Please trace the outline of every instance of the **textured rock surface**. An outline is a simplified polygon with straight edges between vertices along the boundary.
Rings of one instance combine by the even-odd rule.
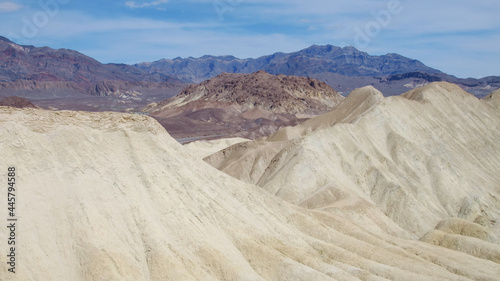
[[[219,139],[207,141],[197,141],[186,144],[185,146],[189,152],[200,159],[202,159],[217,152],[222,150],[235,144],[251,141],[249,139],[239,138],[230,138],[228,139]]]
[[[11,97],[7,97],[0,100],[0,106],[6,106],[18,108],[36,108],[36,106],[28,100],[20,97],[12,96]]]
[[[460,217],[472,222],[481,221],[496,221],[500,215],[500,112],[493,99],[480,100],[454,85],[442,82],[429,85],[396,97],[384,98],[381,93],[371,87],[356,90],[330,112],[295,127],[284,128],[266,139],[234,145],[220,152],[206,158],[208,162],[228,174],[247,182],[256,184],[291,203],[312,209],[337,213],[348,207],[354,210],[370,210],[381,228],[389,229],[383,221],[388,218],[413,237],[418,238],[434,228],[439,221],[455,217]],[[496,236],[500,233],[496,226],[492,226]],[[396,234],[398,229],[390,228]]]
[[[184,138],[233,136],[249,138],[254,138],[268,135],[274,132],[280,127],[288,125],[296,125],[299,120],[313,117],[330,110],[343,98],[339,93],[324,83],[311,78],[279,75],[271,75],[262,71],[250,74],[223,74],[197,85],[189,86],[178,95],[157,104],[152,104],[143,110],[148,112],[164,126],[171,135],[178,139]]]
[[[17,273],[14,277],[6,271],[6,243],[0,243],[0,280],[497,280],[500,266],[491,261],[421,242],[390,236],[384,231],[367,231],[356,225],[371,214],[359,212],[354,220],[343,215],[308,210],[291,205],[253,185],[242,182],[222,173],[195,157],[168,135],[162,127],[152,119],[144,116],[110,113],[54,112],[32,109],[23,110],[0,106],[0,170],[5,172],[9,166],[15,166],[17,172],[18,256]],[[2,241],[7,237],[7,227],[1,227],[0,234]],[[1,188],[0,196],[7,199],[6,188]],[[5,219],[7,208],[2,207],[0,213]],[[6,177],[2,177],[0,184],[6,187]]]

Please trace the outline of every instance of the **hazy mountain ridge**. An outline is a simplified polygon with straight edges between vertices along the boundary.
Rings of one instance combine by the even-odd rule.
[[[152,73],[161,73],[173,75],[185,81],[198,83],[224,72],[233,73],[250,73],[262,70],[275,75],[279,74],[312,77],[325,82],[337,90],[346,94],[357,88],[368,85],[372,85],[383,91],[385,95],[401,94],[409,90],[428,83],[438,81],[445,81],[457,84],[473,94],[483,96],[495,89],[500,88],[500,77],[488,77],[480,79],[469,78],[465,79],[458,78],[429,67],[417,60],[392,53],[380,56],[372,56],[353,47],[338,47],[330,45],[322,46],[314,45],[308,48],[292,53],[278,53],[253,59],[254,58],[241,59],[231,56],[204,56],[200,58],[187,58],[163,59],[155,62],[141,63],[134,65],[140,69]]]
[[[388,75],[419,71],[430,73],[440,73],[439,71],[426,66],[419,61],[406,58],[396,54],[389,54],[382,56],[371,56],[352,47],[339,48],[331,45],[321,46],[314,45],[306,49],[288,54],[278,53],[253,59],[241,59],[231,56],[204,56],[200,58],[177,58],[172,60],[164,59],[150,63],[142,63],[134,65],[140,69],[147,71],[173,74],[187,82],[200,82],[223,72],[234,73],[245,73],[263,70],[275,75],[282,74],[286,75],[309,76],[319,73],[330,72],[348,76],[367,76]]]
[[[122,64],[103,64],[92,58],[73,50],[19,45],[3,37],[0,37],[0,88],[2,96],[21,96],[31,100],[47,108],[63,109],[104,110],[122,110],[142,106],[154,101],[158,101],[177,93],[183,88],[183,83],[179,80],[164,74],[150,74],[128,65]],[[97,97],[107,97],[101,99]]]
[[[103,64],[92,58],[73,50],[65,49],[54,49],[47,47],[39,47],[19,45],[7,39],[0,37],[0,69],[3,70],[0,77],[0,82],[12,82],[23,79],[25,80],[46,81],[63,81],[74,82],[83,85],[87,85],[107,80],[119,80],[133,82],[139,81],[158,82],[168,82],[169,79],[176,81],[176,80],[166,75],[157,75],[144,72],[134,67],[124,64]]]
[[[92,58],[73,50],[19,45],[0,36],[0,96],[20,96],[32,100],[46,108],[97,110],[133,110],[152,102],[157,102],[179,93],[187,83],[198,83],[214,77],[222,73],[252,73],[262,70],[275,75],[279,74],[311,77],[324,82],[345,95],[359,87],[371,85],[379,89],[386,95],[396,95],[435,81],[447,81],[457,84],[467,91],[481,97],[500,87],[500,77],[493,76],[480,79],[460,79],[426,66],[417,60],[407,58],[397,54],[389,54],[381,56],[373,56],[352,47],[319,46],[315,45],[297,52],[289,53],[278,53],[254,59],[240,59],[233,56],[214,56],[206,55],[199,58],[177,58],[137,64],[133,66],[124,64],[103,64]],[[91,96],[108,97],[108,100],[91,97]]]

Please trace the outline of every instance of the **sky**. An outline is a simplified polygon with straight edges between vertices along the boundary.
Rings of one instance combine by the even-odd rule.
[[[30,0],[0,1],[0,34],[20,44],[72,49],[94,58],[104,63],[135,63],[180,57],[200,57],[204,55],[233,55],[240,58],[254,58],[279,52],[295,52],[313,45],[353,46],[372,55],[395,53],[421,61],[429,66],[462,78],[471,77],[500,76],[500,0],[466,0],[356,0],[346,1],[306,0],[178,0]]]

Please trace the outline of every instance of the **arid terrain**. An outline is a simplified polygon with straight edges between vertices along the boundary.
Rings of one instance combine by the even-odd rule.
[[[336,213],[343,209],[356,210],[370,213],[376,222],[362,223],[367,226],[394,230],[403,229],[408,237],[419,238],[437,225],[439,221],[457,217],[497,229],[494,225],[500,217],[499,200],[496,194],[500,178],[494,167],[500,167],[499,126],[498,92],[481,101],[453,84],[438,82],[406,93],[401,96],[386,98],[373,87],[365,87],[354,91],[330,112],[296,126],[285,128],[266,138],[251,142],[240,143],[205,158],[207,162],[234,177],[259,186],[286,201],[310,209]],[[383,218],[390,218],[392,222],[388,226]]]
[[[170,76],[162,74],[146,73],[134,67],[123,64],[103,64],[92,58],[73,50],[20,45],[0,36],[0,97],[19,96],[27,99],[36,105],[46,109],[59,110],[112,111],[133,111],[152,102],[157,102],[178,93],[187,85],[179,80]]]
[[[28,99],[37,106],[47,109],[56,110],[110,111],[127,112],[135,112],[151,103],[158,103],[178,94],[191,84],[198,84],[223,73],[240,74],[248,74],[263,70],[271,74],[314,78],[330,86],[344,95],[359,87],[371,85],[382,91],[386,96],[397,95],[432,82],[445,81],[454,83],[469,92],[479,97],[483,97],[500,87],[500,77],[495,76],[478,79],[470,78],[464,79],[458,78],[427,66],[420,61],[395,54],[372,56],[353,47],[342,48],[330,45],[322,46],[315,45],[299,51],[290,53],[278,53],[253,59],[241,59],[231,56],[210,56],[168,59],[131,65],[116,63],[104,64],[82,53],[68,49],[57,49],[18,44],[0,35],[0,97],[18,96]]]
[[[250,74],[229,74],[225,73],[197,85],[191,85],[176,96],[159,103],[150,104],[143,111],[160,122],[174,138],[182,141],[231,137],[255,138],[265,136],[275,132],[278,128],[289,125],[295,125],[310,118],[329,111],[343,98],[339,93],[324,83],[314,79],[302,77],[279,75],[271,75],[263,71]]]
[[[281,280],[344,280],[385,281],[414,280],[499,281],[500,269],[500,76],[461,79],[399,54],[371,55],[353,47],[311,46],[299,51],[242,59],[228,55],[165,59],[140,63],[104,63],[74,50],[22,45],[0,36],[0,211],[4,221],[0,231],[0,280],[230,280],[234,281]],[[124,27],[123,40],[128,40],[126,28],[153,27],[155,36],[164,28],[195,29],[202,25],[164,24],[156,19]],[[166,12],[161,5],[172,1],[156,1],[141,4],[127,0],[120,12],[155,10],[155,15]],[[121,51],[139,42],[145,55],[160,47],[141,41],[118,47]],[[16,3],[1,2],[0,12],[29,9]],[[185,46],[184,39],[168,37],[168,43]],[[225,28],[235,29],[228,13]],[[94,29],[104,22],[97,22],[84,27]],[[50,26],[57,27],[57,18],[50,18]],[[125,24],[123,20],[109,30]],[[394,25],[383,31],[389,34]]]
[[[500,87],[500,77],[496,76],[486,77],[480,79],[470,78],[465,79],[456,77],[430,67],[417,60],[393,53],[379,56],[374,56],[350,46],[342,48],[330,45],[314,45],[299,51],[290,53],[276,53],[253,59],[242,59],[231,56],[205,56],[198,58],[186,58],[164,59],[153,62],[140,63],[135,65],[138,69],[152,73],[160,73],[174,76],[186,82],[197,83],[204,81],[224,72],[231,73],[250,73],[262,70],[275,75],[279,74],[311,77],[326,83],[345,95],[362,86],[371,85],[382,91],[385,96],[399,95],[410,90],[432,82],[443,81],[454,83],[471,93],[479,97],[483,97],[492,91]]]
[[[133,114],[105,112],[98,113],[49,110],[0,106],[0,160],[0,170],[6,174],[10,166],[16,169],[17,272],[14,277],[5,270],[0,271],[0,280],[465,280],[497,280],[500,273],[499,219],[500,215],[500,91],[481,100],[455,85],[441,82],[416,89],[399,96],[386,98],[372,86],[356,89],[330,111],[296,126],[283,128],[268,137],[253,141],[238,139],[195,142],[182,147],[154,118]],[[11,230],[1,227],[0,236],[6,238]],[[9,258],[2,253],[0,263],[6,265]],[[7,199],[7,188],[1,188],[0,196]],[[6,176],[0,182],[7,187]]]

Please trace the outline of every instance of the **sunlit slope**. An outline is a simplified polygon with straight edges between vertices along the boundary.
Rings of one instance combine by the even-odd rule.
[[[480,100],[452,84],[444,83],[434,83],[399,96],[386,98],[374,88],[366,87],[354,91],[331,112],[308,121],[298,126],[286,128],[265,139],[254,142],[238,144],[206,158],[209,163],[232,176],[257,185],[291,203],[308,208],[336,213],[346,213],[346,208],[371,214],[374,222],[379,225],[378,232],[388,228],[390,232],[399,235],[387,219],[406,231],[409,236],[418,238],[434,228],[442,220],[456,217],[483,224],[489,223],[498,236],[494,222],[500,216],[500,113],[495,93],[488,99]],[[358,215],[348,212],[354,219]],[[358,224],[371,227],[362,221]]]
[[[19,219],[17,233],[17,273],[14,277],[6,271],[7,228],[0,228],[1,280],[497,280],[500,267],[497,263],[428,244],[365,231],[340,215],[310,211],[287,203],[256,186],[241,182],[218,171],[189,153],[169,136],[156,121],[143,116],[107,113],[52,112],[39,110],[20,110],[2,107],[0,111],[0,170],[6,172],[8,166],[15,166],[17,171],[17,214]],[[5,219],[7,208],[5,204],[0,214]],[[5,199],[6,191],[3,187],[0,196]],[[5,176],[0,185],[6,186]]]

